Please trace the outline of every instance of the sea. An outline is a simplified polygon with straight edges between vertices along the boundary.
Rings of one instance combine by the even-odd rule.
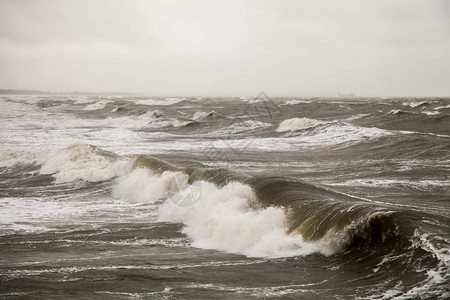
[[[252,97],[151,97],[136,95],[0,95],[0,299],[450,299],[450,98],[391,97],[274,97],[261,93]]]

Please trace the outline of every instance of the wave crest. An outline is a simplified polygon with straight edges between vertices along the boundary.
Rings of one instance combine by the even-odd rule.
[[[276,131],[279,132],[286,132],[290,131],[291,132],[300,130],[317,126],[318,125],[323,124],[326,122],[320,120],[305,118],[291,118],[293,119],[289,119],[282,121]]]
[[[56,179],[56,183],[67,182],[77,180],[93,181],[93,182],[106,180],[124,173],[128,170],[129,161],[120,158],[113,153],[92,145],[80,144],[74,144],[67,147],[53,149],[49,154],[47,159],[43,163],[40,170],[40,174],[52,174]]]

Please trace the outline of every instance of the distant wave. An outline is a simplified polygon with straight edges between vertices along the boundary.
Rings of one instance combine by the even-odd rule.
[[[128,161],[120,159],[113,153],[104,150],[99,147],[83,144],[74,144],[69,146],[60,148],[56,148],[51,151],[46,159],[42,163],[40,174],[54,174],[57,183],[62,182],[66,182],[81,179],[87,181],[101,181],[106,180],[124,173],[127,169]]]
[[[195,112],[192,118],[194,120],[198,121],[208,119],[214,119],[223,117],[222,115],[214,111],[206,112],[200,111],[196,111],[198,112]]]
[[[440,114],[440,112],[435,110],[436,111],[425,111],[425,110],[418,112],[409,111],[397,110],[392,110],[388,112],[388,114],[393,115],[414,115],[421,114],[429,116],[438,115]]]
[[[106,125],[108,125],[116,127],[124,127],[128,128],[137,127],[143,127],[147,125],[151,122],[157,119],[162,117],[164,115],[158,110],[154,110],[140,115],[131,115],[122,117],[114,118],[109,118],[105,120]]]
[[[436,107],[435,110],[448,109],[450,109],[450,103],[449,105]]]
[[[423,112],[421,113],[429,116],[438,115],[441,113],[437,111],[422,111]]]
[[[168,106],[182,101],[186,99],[184,98],[172,98],[156,99],[151,98],[147,99],[138,99],[134,100],[135,104],[154,106]]]
[[[232,124],[215,131],[209,133],[209,135],[213,135],[215,136],[220,135],[235,134],[252,131],[272,126],[272,124],[255,120],[247,120],[243,121],[243,120],[236,119],[236,121]]]
[[[401,110],[392,110],[387,113],[389,114],[396,115],[404,113],[407,113]]]
[[[443,180],[416,180],[382,179],[354,179],[339,183],[333,183],[332,186],[340,186],[338,185],[347,186],[352,186],[375,187],[388,188],[409,189],[422,190],[424,191],[436,188],[441,188],[450,187],[450,182]]]
[[[285,137],[295,137],[299,142],[301,146],[323,146],[336,145],[349,142],[363,142],[375,138],[388,135],[392,135],[392,132],[374,127],[366,127],[356,126],[349,123],[337,121],[329,122],[306,118],[294,118],[282,121],[276,131],[279,132],[285,132]]]
[[[104,121],[107,126],[119,127],[128,128],[138,128],[149,127],[153,128],[170,127],[181,127],[186,125],[190,123],[190,121],[181,121],[177,119],[171,118],[164,118],[164,114],[158,110],[154,110],[140,115],[130,115],[123,117],[112,118],[108,118]]]
[[[122,159],[113,153],[104,150],[99,147],[91,145],[78,143],[63,147],[57,147],[49,151],[40,150],[34,151],[3,151],[0,163],[0,167],[12,167],[16,165],[40,165],[39,173],[45,175],[50,174],[54,176],[57,183],[68,182],[75,180],[82,180],[95,182],[106,180],[119,175],[127,171],[127,165],[130,160]]]
[[[87,105],[84,109],[85,110],[99,110],[105,108],[105,106],[114,101],[108,100],[101,100],[92,104]]]
[[[302,103],[303,104],[307,104],[312,103],[312,101],[304,100],[292,99],[294,100],[289,100],[281,104],[282,105],[294,105]]]
[[[302,129],[314,127],[321,124],[323,124],[326,122],[322,121],[313,119],[305,118],[291,118],[293,119],[289,119],[282,121],[276,131],[279,132],[297,131]]]
[[[429,104],[428,102],[424,101],[413,101],[409,102],[405,102],[401,104],[404,106],[408,106],[412,108],[421,107]]]

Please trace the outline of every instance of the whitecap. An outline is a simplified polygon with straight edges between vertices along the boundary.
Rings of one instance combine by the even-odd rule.
[[[320,120],[305,118],[293,118],[291,119],[287,119],[283,121],[279,124],[279,126],[276,131],[279,132],[297,131],[303,129],[314,127],[321,124],[323,124],[326,122]]]

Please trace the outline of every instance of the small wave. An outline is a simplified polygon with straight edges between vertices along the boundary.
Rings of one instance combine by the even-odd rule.
[[[435,110],[448,109],[450,109],[450,104],[446,105],[448,106],[440,106],[435,108]]]
[[[367,127],[355,126],[349,123],[341,122],[326,122],[315,120],[310,121],[310,119],[302,120],[304,119],[294,120],[285,124],[281,123],[277,131],[283,130],[288,131],[285,136],[293,137],[300,142],[302,147],[331,146],[351,142],[363,142],[369,139],[373,139],[388,135],[392,135],[392,132],[374,127]],[[291,121],[292,119],[286,120]]]
[[[144,127],[148,125],[157,119],[162,117],[164,115],[158,110],[154,110],[141,115],[135,115],[123,117],[115,118],[109,118],[105,120],[106,125],[117,127],[131,128],[140,127]]]
[[[121,159],[113,153],[105,151],[99,147],[83,144],[74,144],[67,147],[53,149],[48,155],[47,159],[43,162],[40,170],[40,174],[52,174],[56,179],[57,183],[74,181],[79,179],[93,182],[106,180],[124,173],[127,169],[129,162]]]
[[[220,129],[216,131],[215,131],[208,134],[216,136],[219,135],[224,135],[241,133],[255,130],[272,126],[272,124],[259,121],[251,120],[247,120],[243,121],[239,119],[235,119],[238,120],[234,123],[226,127]]]
[[[314,127],[321,124],[323,124],[326,122],[320,120],[305,118],[291,118],[293,119],[289,119],[282,121],[276,131],[279,132],[286,132],[290,131],[290,132],[304,129]]]
[[[388,112],[388,114],[393,115],[418,115],[419,113],[411,111],[397,110],[392,110]]]
[[[262,99],[255,98],[249,97],[242,97],[240,98],[244,103],[253,104],[259,103],[265,101]]]
[[[142,128],[147,127],[151,128],[174,127],[182,127],[187,125],[191,123],[191,121],[182,121],[177,119],[171,118],[164,118],[164,114],[158,110],[154,110],[141,115],[132,115],[124,117],[113,118],[109,118],[104,121],[107,126],[126,128]]]
[[[289,100],[285,102],[282,104],[280,105],[294,105],[302,103],[303,104],[308,104],[313,102],[311,101],[304,100],[300,100],[292,99],[294,100]]]
[[[437,111],[422,111],[422,115],[423,114],[430,116],[434,115],[438,115],[441,113]]]
[[[405,113],[404,111],[400,110],[392,110],[387,113],[389,114],[396,115],[400,114]]]
[[[0,150],[0,167],[11,167],[15,165],[29,165],[37,163],[43,159],[41,158],[45,155],[45,151],[29,151],[23,150],[9,149],[7,150]]]
[[[100,110],[104,108],[105,108],[105,106],[114,101],[108,100],[101,100],[97,102],[92,104],[87,105],[84,109],[85,110]]]
[[[215,111],[207,112],[197,111],[199,112],[195,112],[192,118],[192,119],[197,121],[201,120],[210,119],[214,119],[220,117],[221,117],[221,115]]]
[[[369,187],[394,188],[410,189],[423,190],[427,190],[431,188],[442,187],[450,186],[450,182],[446,181],[438,180],[418,180],[412,181],[404,180],[382,179],[353,179],[355,180],[350,180],[340,183],[332,183],[329,185],[338,186],[358,186]]]
[[[187,99],[183,98],[166,98],[164,99],[144,99],[134,100],[134,101],[136,104],[153,106],[169,106]]]
[[[422,107],[423,106],[428,105],[428,102],[424,101],[412,101],[410,102],[403,102],[402,105],[404,106],[408,106],[412,108]]]
[[[95,102],[95,99],[87,97],[88,96],[76,96],[74,100],[74,104],[86,104]]]

